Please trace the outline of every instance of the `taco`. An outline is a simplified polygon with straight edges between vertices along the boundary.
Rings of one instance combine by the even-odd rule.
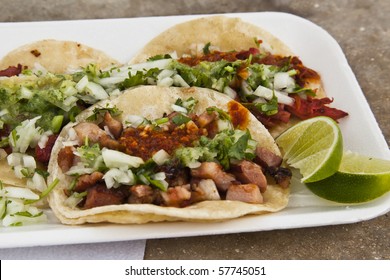
[[[108,93],[87,77],[93,74],[97,67],[110,67],[114,64],[118,65],[117,61],[98,50],[75,42],[51,40],[42,40],[18,48],[6,55],[0,62],[0,182],[9,185],[31,188],[39,193],[46,189],[47,166],[52,148],[60,130],[68,122],[74,119],[75,115],[91,104],[108,97]]]
[[[50,207],[63,224],[75,224],[109,222],[114,223],[141,223],[165,221],[217,221],[234,218],[249,214],[259,214],[279,211],[287,205],[291,172],[281,165],[280,151],[266,128],[244,107],[227,96],[212,90],[192,87],[186,88],[144,86],[127,90],[121,95],[99,103],[87,109],[77,116],[76,122],[68,124],[61,132],[54,146],[49,164],[49,183],[58,182],[57,186],[48,196]]]
[[[197,19],[178,24],[168,29],[150,41],[129,63],[130,65],[148,62],[161,70],[166,70],[160,76],[161,80],[151,79],[157,75],[150,71],[144,71],[144,83],[152,82],[165,86],[195,86],[213,89],[226,94],[240,102],[245,106],[276,136],[289,127],[300,120],[318,116],[328,116],[336,120],[345,117],[348,113],[329,106],[333,99],[326,97],[319,73],[305,66],[301,60],[293,54],[287,45],[261,27],[245,22],[238,18],[233,18],[222,16],[211,16]]]

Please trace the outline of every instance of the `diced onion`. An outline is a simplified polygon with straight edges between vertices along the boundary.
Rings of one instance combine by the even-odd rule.
[[[234,99],[237,97],[237,92],[230,87],[228,86],[226,86],[223,91],[223,92],[231,98]]]
[[[283,104],[292,106],[294,104],[295,100],[295,99],[290,97],[286,94],[280,93],[282,92],[275,91],[275,94],[278,99],[278,103],[282,103]]]
[[[12,153],[8,155],[7,158],[8,165],[14,167],[22,164],[22,160],[23,154],[19,153]]]
[[[165,172],[159,172],[154,174],[150,177],[152,178],[150,179],[157,180],[161,181],[166,179],[166,175]]]
[[[36,162],[33,156],[27,155],[23,155],[23,159],[22,157],[23,162],[23,166],[27,168],[35,169],[36,167]]]
[[[139,157],[131,156],[127,154],[118,151],[105,148],[103,148],[102,151],[103,160],[108,168],[137,168],[142,164],[144,163],[143,159]]]
[[[78,164],[71,167],[65,174],[70,176],[75,175],[90,174],[95,171],[93,168],[85,167],[83,163],[81,162],[78,163]]]
[[[142,117],[137,115],[128,115],[125,120],[124,123],[126,127],[130,126],[134,128],[136,128],[144,122],[146,120]]]
[[[262,97],[268,100],[272,99],[273,95],[273,91],[270,89],[261,85],[256,88],[256,90],[252,93],[257,96]]]
[[[46,131],[40,138],[37,144],[41,149],[45,148],[46,145],[49,138],[49,136],[53,134],[51,131]]]
[[[103,178],[105,181],[107,188],[118,187],[122,184],[123,185],[132,185],[135,183],[135,179],[134,175],[131,170],[121,170],[117,168],[112,168],[104,174]]]
[[[21,95],[20,98],[23,99],[31,99],[33,97],[34,93],[32,91],[27,88],[23,86],[22,86],[20,91]]]
[[[28,187],[32,189],[37,190],[42,192],[43,191],[47,188],[47,185],[45,180],[43,176],[38,173],[37,174],[36,171],[31,179],[32,180],[28,180]]]
[[[93,82],[88,82],[84,89],[88,94],[94,97],[94,99],[99,100],[107,99],[109,97],[107,93],[102,86]]]
[[[4,109],[0,110],[0,117],[9,113],[9,110],[7,109]]]
[[[283,93],[279,91],[270,89],[260,85],[254,92],[254,94],[265,99],[270,100],[272,100],[274,93],[278,100],[278,103],[280,103],[288,105],[293,105],[295,101],[294,98],[289,97],[287,93]]]
[[[80,92],[82,92],[87,85],[89,81],[88,78],[88,77],[86,74],[75,86],[76,89]]]
[[[175,104],[172,104],[171,107],[175,112],[180,112],[186,114],[188,113],[186,112],[188,112],[186,108],[180,106]]]
[[[159,151],[155,153],[152,157],[153,161],[157,163],[159,166],[164,164],[165,162],[169,160],[170,156],[164,149],[160,149]]]
[[[66,203],[64,204],[72,209],[76,208],[76,207],[83,199],[84,198],[77,193],[74,193],[66,199],[64,203]]]
[[[189,85],[180,75],[176,74],[177,75],[174,75],[173,79],[174,85],[182,87],[190,87]]]
[[[25,153],[29,146],[34,147],[38,141],[40,137],[41,133],[41,130],[38,126],[36,129],[35,125],[36,121],[42,117],[40,116],[39,116],[32,119],[23,121],[20,125],[15,128],[16,133],[18,137],[15,140],[14,138],[10,136],[10,143],[13,149],[13,151],[18,152]]]
[[[2,222],[4,227],[10,226],[14,224],[19,224],[26,225],[40,223],[48,221],[46,215],[42,214],[35,217],[28,217],[20,215],[15,214],[13,215],[7,215],[4,217]]]
[[[160,86],[164,86],[169,87],[173,85],[173,79],[169,77],[165,77],[167,78],[164,78],[160,80],[157,81],[157,85]]]
[[[246,95],[251,95],[253,94],[253,90],[245,80],[243,80],[241,84],[241,89],[245,96]]]
[[[44,75],[48,72],[46,68],[44,66],[37,62],[34,63],[34,68],[32,70],[34,74],[39,74],[37,75],[41,74]]]
[[[279,72],[275,74],[274,79],[274,89],[279,90],[287,89],[290,88],[290,89],[295,87],[295,82],[293,78],[291,77],[290,77],[289,73],[285,72]]]
[[[157,80],[161,80],[165,78],[170,77],[175,73],[173,70],[172,70],[165,69],[161,71],[157,76]]]
[[[226,120],[224,120],[218,119],[217,122],[218,131],[222,131],[228,129],[232,129],[232,125],[230,121]]]
[[[99,84],[106,87],[109,86],[117,84],[122,82],[128,77],[124,76],[116,76],[114,77],[109,77],[103,78],[99,80]]]
[[[39,199],[39,195],[38,195],[29,189],[27,188],[15,187],[9,186],[5,186],[4,189],[7,197],[12,198],[27,199],[31,200],[35,200]]]

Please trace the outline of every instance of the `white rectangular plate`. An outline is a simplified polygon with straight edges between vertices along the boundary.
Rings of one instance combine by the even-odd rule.
[[[277,213],[258,216],[249,216],[229,221],[217,223],[191,223],[181,222],[157,223],[142,225],[114,225],[108,224],[73,226],[60,225],[48,210],[49,223],[22,227],[0,228],[0,247],[14,247],[114,241],[216,234],[272,230],[349,223],[370,219],[390,211],[390,193],[370,203],[359,205],[341,205],[327,202],[312,195],[296,178],[292,184],[292,193],[289,205],[285,210]],[[335,99],[333,106],[346,111],[351,115],[341,121],[340,125],[343,133],[345,148],[364,154],[389,159],[390,155],[387,144],[339,45],[329,34],[318,26],[302,18],[287,13],[264,13],[226,14],[232,17],[239,17],[246,21],[251,22],[266,29],[281,39],[301,58],[305,65],[318,71],[322,76],[327,94]],[[0,23],[0,35],[1,41],[0,58],[18,46],[42,39],[53,39],[77,41],[104,51],[124,64],[143,47],[152,38],[173,25],[200,16],[174,16],[167,17],[47,22],[9,23]]]

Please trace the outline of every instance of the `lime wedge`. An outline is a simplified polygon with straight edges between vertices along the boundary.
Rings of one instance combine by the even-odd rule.
[[[276,142],[283,151],[283,158],[289,166],[299,169],[303,177],[301,181],[305,183],[319,181],[324,179],[334,174],[338,170],[341,160],[343,152],[343,144],[341,132],[337,124],[333,119],[326,117],[316,117],[301,122],[290,128],[276,138]]]
[[[308,188],[315,194],[326,199],[342,203],[360,203],[370,201],[381,196],[390,190],[390,161],[364,156],[354,153],[346,152],[343,157],[339,170],[332,176],[320,181],[307,184]]]

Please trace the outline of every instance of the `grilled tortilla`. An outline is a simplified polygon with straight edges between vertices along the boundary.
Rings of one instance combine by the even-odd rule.
[[[209,107],[216,107],[227,112],[229,104],[236,104],[238,109],[243,110],[247,119],[241,129],[250,131],[252,138],[258,142],[260,146],[267,149],[276,155],[280,155],[280,151],[266,128],[251,115],[243,106],[224,95],[215,91],[199,88],[174,88],[151,86],[144,86],[128,90],[118,97],[103,101],[87,109],[77,117],[77,122],[68,124],[62,131],[54,146],[48,168],[50,173],[49,184],[57,179],[59,182],[56,188],[49,194],[49,204],[54,213],[63,224],[75,224],[109,222],[126,224],[168,221],[218,221],[235,218],[250,214],[260,214],[279,211],[287,205],[289,193],[289,189],[275,184],[268,184],[266,192],[262,193],[264,202],[259,204],[253,204],[237,201],[224,200],[199,202],[186,207],[159,206],[152,204],[130,204],[108,205],[89,208],[71,207],[66,203],[68,190],[72,184],[73,177],[65,174],[59,165],[59,153],[73,138],[71,130],[79,124],[88,121],[96,108],[106,108],[114,106],[122,112],[119,118],[123,123],[128,115],[137,115],[152,120],[172,112],[172,105],[179,98],[184,100],[190,97],[195,98],[198,102],[192,113],[199,114],[203,112]]]

